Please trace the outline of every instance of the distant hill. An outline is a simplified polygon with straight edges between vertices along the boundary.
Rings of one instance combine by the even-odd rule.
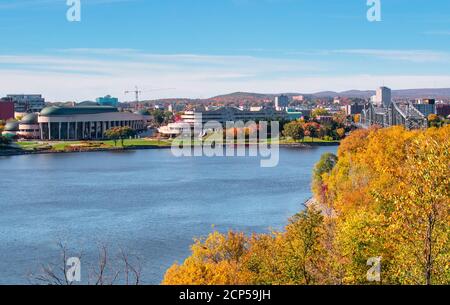
[[[400,98],[435,98],[450,99],[450,88],[431,88],[429,89],[411,89],[393,90],[392,93],[393,97]],[[369,98],[375,94],[375,90],[350,90],[341,92],[330,91],[326,91],[309,94],[299,93],[282,93],[291,97],[298,95],[310,96],[318,98],[337,97],[360,98]],[[230,94],[222,95],[210,98],[209,100],[223,101],[226,100],[230,101],[233,100],[254,100],[271,99],[280,94],[267,94],[243,92],[236,92]]]
[[[415,98],[426,98],[424,97],[433,98],[450,98],[450,88],[439,88],[435,89],[417,89],[397,90],[393,91],[393,95],[396,97]]]
[[[276,95],[274,94],[266,94],[254,93],[238,92],[237,92],[229,94],[216,96],[209,99],[207,100],[212,101],[226,103],[233,103],[245,101],[250,102],[254,102],[269,101],[273,100]]]
[[[264,93],[240,92],[235,92],[228,94],[220,95],[204,99],[172,98],[153,100],[143,101],[140,103],[155,103],[190,102],[201,103],[216,102],[225,103],[256,102],[268,102],[273,101],[274,97],[279,95],[284,94],[290,97],[302,95],[303,96],[317,98],[331,98],[335,97],[368,99],[375,94],[375,90],[349,90],[344,92],[326,91],[311,93],[272,93],[268,94]],[[427,89],[411,89],[393,90],[392,94],[394,98],[401,98],[408,99],[423,98],[450,99],[450,88],[431,88]]]

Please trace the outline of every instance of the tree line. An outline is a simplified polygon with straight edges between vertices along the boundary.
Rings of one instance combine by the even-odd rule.
[[[310,117],[306,117],[283,124],[283,131],[282,133],[284,137],[289,138],[297,142],[300,141],[304,141],[305,137],[309,137],[314,142],[314,138],[318,138],[329,141],[334,140],[340,140],[344,138],[347,133],[353,129],[350,123],[350,119],[343,113],[338,113],[331,116],[326,110],[320,108],[313,111]],[[319,119],[324,116],[329,117],[329,121],[323,121]]]

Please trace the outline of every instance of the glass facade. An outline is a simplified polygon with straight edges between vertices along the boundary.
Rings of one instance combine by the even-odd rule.
[[[119,102],[118,99],[119,98],[112,97],[109,95],[108,95],[104,97],[100,97],[96,99],[97,104],[101,105],[102,106],[108,106],[117,107]]]

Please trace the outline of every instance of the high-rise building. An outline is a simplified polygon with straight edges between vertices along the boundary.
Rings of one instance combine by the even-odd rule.
[[[427,117],[431,114],[435,114],[436,112],[436,105],[434,104],[413,104],[414,107],[419,111],[426,117]]]
[[[29,113],[40,112],[45,106],[45,99],[40,95],[21,94],[19,95],[7,95],[7,99],[9,99],[13,101],[14,102],[15,112],[22,113]]]
[[[289,100],[288,96],[284,95],[280,95],[280,96],[275,97],[275,107],[277,111],[279,111],[286,110],[289,104]]]
[[[426,117],[427,117],[431,114],[436,114],[436,103],[435,99],[419,99],[412,105],[418,110]]]
[[[352,115],[359,114],[363,111],[364,107],[364,105],[356,104],[358,103],[354,103],[349,105],[343,106],[343,107],[347,115]]]
[[[392,98],[391,89],[386,87],[381,87],[376,90],[376,94],[374,102],[379,106],[388,107],[392,101]]]
[[[434,99],[423,99],[419,100],[418,104],[436,105],[434,104],[436,104],[436,100]]]
[[[118,99],[119,98],[112,97],[109,95],[104,96],[106,97],[100,97],[96,99],[96,102],[98,105],[105,106],[117,107],[119,102]]]

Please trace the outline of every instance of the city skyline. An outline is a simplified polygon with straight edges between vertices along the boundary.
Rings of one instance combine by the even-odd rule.
[[[123,93],[136,85],[143,89],[162,88],[177,88],[152,92],[144,92],[142,99],[175,97],[202,98],[238,91],[269,93],[295,92],[310,93],[327,90],[342,91],[353,89],[366,90],[386,85],[394,89],[431,88],[447,87],[450,82],[450,19],[443,13],[450,9],[449,1],[434,1],[424,6],[421,1],[395,1],[382,0],[382,22],[369,22],[366,17],[368,7],[365,1],[347,1],[341,4],[334,1],[256,0],[240,0],[196,1],[192,3],[184,1],[96,0],[82,0],[81,22],[68,22],[66,18],[67,6],[64,0],[44,0],[40,1],[4,1],[0,6],[0,16],[6,24],[0,28],[5,42],[0,50],[0,94],[29,93],[43,94],[49,101],[85,100],[110,94],[124,100],[133,100],[133,96],[127,96]]]

